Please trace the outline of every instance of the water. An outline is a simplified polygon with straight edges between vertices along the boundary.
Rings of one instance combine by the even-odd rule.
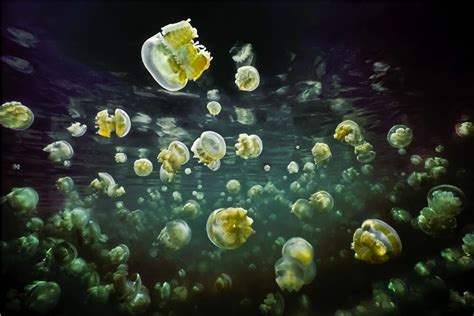
[[[472,312],[472,306],[455,307],[449,291],[472,291],[472,264],[464,270],[448,264],[439,254],[444,248],[461,246],[464,235],[472,230],[472,139],[462,139],[454,133],[454,125],[464,120],[472,120],[472,64],[467,63],[473,51],[464,47],[466,21],[460,17],[448,26],[439,21],[439,15],[453,16],[452,10],[420,5],[361,4],[217,3],[51,3],[5,2],[2,23],[2,103],[15,100],[29,106],[36,118],[32,126],[23,132],[2,128],[2,197],[14,187],[32,187],[39,193],[38,215],[45,220],[64,208],[65,197],[54,187],[57,178],[71,176],[81,197],[92,194],[88,184],[101,172],[108,172],[127,192],[120,198],[101,197],[92,205],[92,218],[109,240],[99,243],[107,251],[122,243],[129,247],[128,274],[139,273],[152,299],[144,315],[258,315],[266,294],[281,292],[285,302],[284,315],[333,315],[339,310],[355,311],[357,305],[367,306],[366,314],[413,314],[452,315]],[[58,303],[47,311],[47,315],[118,314],[122,300],[113,291],[106,303],[84,303],[88,286],[59,269],[41,275],[34,266],[44,258],[46,248],[29,257],[15,255],[14,239],[26,234],[23,223],[2,205],[2,239],[11,246],[2,249],[2,314],[33,314],[22,290],[36,280],[56,281],[62,289]],[[161,89],[144,67],[139,54],[142,43],[165,25],[189,18],[214,59],[201,78],[175,93]],[[407,223],[397,223],[390,214],[391,207],[405,208],[414,219],[426,204],[426,195],[433,186],[446,183],[461,187],[467,199],[463,211],[457,218],[457,229],[445,238],[433,238]],[[228,148],[219,171],[213,172],[192,157],[170,185],[161,183],[156,155],[172,141],[179,140],[189,147],[207,129],[223,135]],[[281,245],[274,242],[279,236],[286,240],[294,236],[305,238],[315,248],[316,278],[296,293],[281,291],[275,281],[274,263],[281,257]],[[380,218],[396,229],[404,246],[401,255],[383,264],[368,264],[353,258],[352,233],[368,218]],[[207,216],[217,208],[243,205],[254,220],[252,236],[239,249],[221,251],[210,242],[205,231]],[[159,249],[155,259],[148,253],[161,230],[183,203],[173,202],[172,193],[180,191],[184,202],[192,198],[200,203],[202,214],[194,219],[185,218],[193,233],[190,243],[176,252]],[[246,202],[248,189],[257,184],[264,186],[270,182],[276,186],[283,201],[293,202],[324,189],[334,196],[334,209],[328,214],[318,214],[306,223],[297,219],[284,204],[273,201],[275,194],[268,194],[259,202]],[[332,138],[337,125],[346,119],[357,122],[376,153],[371,176],[360,175],[352,184],[342,181],[342,172],[350,167],[361,168],[352,147]],[[236,44],[252,43],[261,84],[254,92],[238,92],[233,81],[236,68],[229,52]],[[439,156],[449,160],[447,174],[414,190],[405,183],[410,172],[424,170],[409,163],[413,153],[425,158]],[[125,109],[132,120],[132,129],[125,138],[97,136],[93,118],[99,110]],[[328,143],[333,155],[326,167],[309,176],[313,185],[299,194],[290,191],[290,184],[302,176],[304,163],[313,161],[311,149],[316,142]],[[102,285],[112,284],[112,274],[117,270],[70,232],[61,237],[78,247],[78,256],[96,266]],[[235,155],[234,145],[240,133],[257,134],[263,141],[264,150],[258,158],[245,160]],[[49,161],[42,148],[57,140],[68,140],[76,152],[69,168]],[[411,127],[414,137],[404,156],[386,142],[386,133],[397,123]],[[154,288],[156,282],[170,282],[172,290],[179,286],[187,287],[188,297],[183,301],[162,299]],[[137,177],[132,169],[142,147],[155,168],[149,177]],[[207,114],[207,91],[218,88],[223,111],[215,118]],[[396,307],[384,309],[370,304],[374,289],[383,289]],[[434,258],[438,266],[429,277],[420,277],[412,270],[416,263]],[[402,278],[409,288],[400,296],[386,288],[391,278]],[[230,275],[233,287],[221,293],[213,285],[221,272]],[[72,138],[66,128],[76,121],[88,126],[85,136]],[[114,204],[122,200],[127,209],[143,215],[121,219]],[[227,181],[232,179],[238,179],[242,189],[236,197],[224,192]],[[161,192],[161,206],[148,205],[148,188]],[[121,146],[129,158],[125,164],[116,164],[114,155]],[[370,184],[382,183],[386,191],[378,195],[370,192]],[[289,161],[296,161],[301,169],[295,175],[287,172]],[[397,183],[402,183],[395,202],[387,199]],[[198,282],[204,286],[200,294],[191,290]],[[21,304],[18,311],[11,307],[16,296]],[[345,190],[337,194],[335,184],[345,184]],[[446,151],[437,154],[434,147],[443,144]],[[444,286],[436,287],[436,274],[444,281]],[[39,238],[43,243],[49,233],[40,231]],[[180,269],[187,271],[184,278],[177,276]],[[192,169],[190,176],[184,173],[185,166]]]

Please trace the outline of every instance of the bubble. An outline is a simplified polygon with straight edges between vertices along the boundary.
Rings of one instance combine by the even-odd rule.
[[[185,174],[188,175],[190,175],[192,172],[191,168],[186,168],[185,170]]]

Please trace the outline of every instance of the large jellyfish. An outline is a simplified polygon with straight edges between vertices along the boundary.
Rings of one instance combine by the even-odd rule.
[[[282,257],[274,264],[276,278],[276,282],[281,290],[294,291],[299,291],[304,284],[304,268],[302,264],[297,260],[293,258],[289,257]]]
[[[255,67],[251,66],[241,66],[243,67],[239,67],[235,76],[235,83],[239,89],[239,90],[244,91],[254,91],[259,85],[260,81],[260,77],[258,71]]]
[[[74,154],[74,151],[71,145],[66,141],[57,141],[50,144],[43,148],[43,152],[44,151],[49,153],[49,159],[54,162],[64,162],[72,158]]]
[[[204,164],[210,169],[214,171],[218,170],[220,167],[220,160],[225,156],[226,152],[226,144],[224,138],[219,134],[215,132],[211,131],[206,131],[201,134],[200,138],[197,138],[192,145],[191,150],[194,154],[193,158],[198,158],[200,163]]]
[[[325,191],[318,191],[310,196],[309,201],[310,204],[317,212],[322,213],[326,213],[332,210],[333,206],[334,206],[334,202],[333,198],[331,194]]]
[[[193,41],[193,39],[198,37],[197,30],[191,26],[189,18],[188,20],[179,22],[162,27],[162,31],[146,40],[143,45],[141,51],[142,60],[146,68],[157,82],[165,89],[171,91],[176,91],[184,88],[189,80],[197,80],[210,65],[211,58],[210,54],[203,45]]]
[[[12,188],[11,192],[6,195],[7,196],[2,197],[2,203],[5,203],[14,210],[18,212],[25,212],[27,213],[35,210],[39,199],[38,193],[33,188],[29,187],[24,187],[22,188]]]
[[[96,128],[99,128],[97,134],[104,137],[109,138],[112,132],[115,131],[115,134],[119,137],[125,137],[129,132],[131,128],[131,121],[129,115],[125,111],[120,109],[116,109],[113,115],[109,115],[107,110],[103,110],[97,113],[95,119]]]
[[[406,152],[405,148],[411,143],[413,138],[413,134],[412,130],[408,127],[404,125],[394,125],[389,131],[387,135],[387,140],[390,145],[395,148],[399,149],[399,154],[405,154]]]
[[[158,237],[158,243],[166,248],[171,250],[176,251],[182,248],[188,244],[191,239],[191,230],[186,222],[182,220],[174,220],[167,223],[166,225],[161,231]]]
[[[335,139],[351,145],[355,146],[361,143],[363,139],[362,133],[358,124],[350,120],[346,120],[337,125],[334,136]]]
[[[355,257],[356,259],[371,263],[382,263],[387,261],[391,258],[400,254],[402,249],[402,243],[396,231],[389,224],[377,219],[368,219],[363,222],[361,228],[358,228],[354,233],[351,247],[355,252]]]
[[[141,177],[149,176],[152,173],[153,169],[153,165],[150,160],[149,160],[145,158],[141,158],[143,159],[139,159],[134,162],[134,170],[135,174]]]
[[[214,211],[209,215],[206,226],[207,234],[212,243],[218,247],[224,249],[236,249],[246,242],[247,240],[254,232],[251,226],[253,222],[251,218],[247,216],[247,211],[242,208],[236,208],[231,207],[227,208],[221,208]]]
[[[237,155],[245,159],[258,157],[261,153],[263,149],[263,145],[262,141],[259,136],[255,135],[250,135],[243,133],[239,135],[238,141],[235,145],[236,151],[236,155]]]
[[[329,146],[325,143],[319,143],[319,142],[315,144],[311,150],[312,155],[314,159],[316,165],[319,167],[325,164],[332,156],[331,150],[330,150]]]
[[[32,111],[26,106],[19,102],[13,101],[4,103],[0,108],[0,124],[5,127],[16,130],[23,130],[29,128],[32,124],[34,120],[34,115]]]

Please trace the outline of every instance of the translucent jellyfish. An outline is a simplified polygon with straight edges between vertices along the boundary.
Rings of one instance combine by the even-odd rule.
[[[410,162],[414,165],[419,165],[422,161],[422,160],[421,156],[417,155],[412,155],[410,158]]]
[[[112,264],[117,265],[126,263],[130,255],[129,247],[124,244],[121,244],[116,247],[110,250],[109,252],[109,256],[112,263]]]
[[[26,74],[30,74],[34,71],[33,67],[29,61],[18,57],[12,56],[1,56],[1,60],[9,66],[19,72]]]
[[[368,163],[372,162],[375,158],[376,154],[374,150],[373,152],[373,147],[370,143],[366,142],[362,142],[361,144],[355,146],[354,148],[354,152],[357,156],[357,160],[362,163]]]
[[[211,101],[218,101],[220,100],[220,96],[219,91],[218,89],[213,89],[208,91],[207,92],[207,99]]]
[[[464,138],[468,138],[473,136],[474,134],[474,124],[471,122],[468,121],[466,122],[459,123],[455,125],[455,131],[458,136]]]
[[[405,147],[406,147],[412,142],[413,136],[412,130],[408,127],[404,125],[394,125],[389,131],[387,135],[387,140],[390,145],[395,148],[399,148],[399,154],[403,154],[406,152]]]
[[[334,201],[332,195],[329,193],[325,191],[318,191],[310,196],[309,201],[310,204],[317,212],[322,213],[326,213],[332,210],[334,205]]]
[[[295,291],[299,291],[305,283],[304,279],[304,275],[305,269],[302,263],[295,259],[291,257],[283,257],[276,261],[274,266],[276,278],[276,282],[281,290],[286,290],[290,292]]]
[[[254,114],[252,109],[238,107],[234,107],[237,117],[237,122],[238,122],[245,125],[251,125],[255,124],[256,120],[255,114]]]
[[[209,68],[212,58],[204,46],[192,40],[198,37],[197,30],[191,26],[189,18],[188,20],[179,22],[162,27],[161,32],[151,37],[144,42],[141,51],[142,60],[146,68],[157,82],[165,89],[171,91],[177,91],[185,87],[189,79],[195,81],[201,76],[203,72]]]
[[[184,205],[182,211],[182,215],[188,217],[192,218],[196,218],[201,212],[201,209],[200,205],[197,201],[193,200],[188,200]]]
[[[294,161],[292,161],[288,164],[287,169],[290,174],[297,173],[299,170],[299,165]]]
[[[263,149],[263,145],[262,141],[259,136],[255,135],[250,135],[243,133],[239,135],[238,141],[235,145],[236,151],[236,155],[237,155],[245,159],[258,157],[261,153]]]
[[[291,212],[291,213],[295,214],[298,218],[299,219],[304,221],[307,220],[311,219],[313,216],[314,210],[307,199],[299,199],[292,205]]]
[[[172,173],[176,173],[180,170],[181,166],[188,162],[190,157],[189,151],[186,145],[179,141],[174,141],[169,144],[168,148],[161,151],[157,158],[159,162],[161,162],[163,167],[167,172]]]
[[[5,203],[14,210],[18,212],[24,212],[28,213],[36,209],[37,204],[39,200],[38,193],[33,188],[29,187],[25,187],[21,188],[12,188],[11,192],[6,195],[7,196],[2,197],[2,204]]]
[[[160,170],[160,180],[165,183],[169,183],[174,181],[175,175],[175,173],[174,172],[170,172],[165,169],[163,165],[161,165]]]
[[[279,293],[278,292],[274,293],[268,293],[262,304],[260,304],[259,308],[263,315],[276,316],[282,316],[285,308],[285,304],[283,296]]]
[[[182,220],[174,220],[167,223],[166,225],[161,231],[158,237],[159,244],[170,250],[176,251],[182,248],[188,244],[191,239],[191,230],[186,222]]]
[[[219,102],[215,101],[212,101],[207,104],[207,109],[210,115],[217,116],[221,111],[221,106]]]
[[[264,170],[265,172],[269,172],[271,170],[271,166],[267,164],[265,165],[264,166]]]
[[[254,91],[259,85],[260,81],[260,77],[258,72],[256,68],[252,66],[243,66],[239,68],[238,68],[237,72],[235,76],[235,83],[239,89],[239,90],[244,91]]]
[[[314,163],[310,162],[306,162],[303,167],[303,172],[309,174],[314,173],[316,171],[316,167]]]
[[[27,310],[38,313],[45,314],[52,310],[56,305],[58,303],[61,292],[61,288],[58,284],[54,282],[40,281],[34,281],[32,284],[25,286],[25,290],[26,298],[24,303]]]
[[[87,130],[87,126],[78,122],[74,122],[76,123],[72,123],[67,129],[71,134],[71,136],[75,137],[79,137],[83,136],[86,132]]]
[[[219,134],[215,132],[211,131],[206,131],[201,134],[200,138],[197,138],[192,145],[191,150],[194,154],[193,158],[198,158],[200,163],[205,164],[209,168],[214,171],[220,168],[220,160],[225,156],[226,152],[226,144],[224,138]]]
[[[238,180],[232,179],[227,182],[226,187],[227,192],[232,195],[235,195],[239,193],[241,188],[240,182]]]
[[[34,115],[32,111],[26,106],[16,101],[8,102],[2,104],[0,108],[0,124],[5,127],[16,130],[23,130],[29,128],[32,124],[34,120]]]
[[[50,144],[43,148],[43,152],[44,151],[49,153],[49,159],[54,162],[63,162],[67,160],[72,158],[74,154],[74,151],[71,145],[66,141],[57,141]]]
[[[96,128],[99,128],[97,134],[104,137],[109,138],[112,132],[115,131],[115,134],[119,137],[125,137],[129,132],[131,128],[131,122],[130,118],[126,112],[120,109],[116,109],[113,115],[109,115],[107,110],[104,110],[97,113],[95,119]]]
[[[65,194],[70,193],[74,188],[74,184],[75,186],[73,179],[70,177],[62,177],[64,178],[59,178],[56,182],[56,187],[61,193]]]
[[[89,222],[90,218],[90,212],[89,210],[82,207],[75,207],[71,212],[70,216],[71,218],[71,222],[75,228],[80,229],[84,228]]]
[[[143,159],[139,159],[134,162],[134,170],[135,174],[141,177],[149,176],[152,173],[153,169],[153,165],[150,160],[149,160],[145,158],[141,158]]]
[[[118,163],[125,163],[127,160],[127,155],[125,153],[121,152],[115,154],[115,161]]]
[[[297,260],[305,267],[310,265],[314,258],[314,250],[310,243],[304,239],[299,237],[293,237],[288,240],[283,246],[282,251],[282,257],[290,257]]]
[[[334,139],[341,141],[350,145],[355,146],[359,145],[363,141],[363,137],[359,125],[353,121],[349,120],[345,120],[337,125],[335,130]]]
[[[35,46],[35,45],[38,41],[34,36],[34,35],[26,31],[13,27],[9,27],[8,26],[7,31],[9,34],[9,39],[26,48],[30,48]]]
[[[251,226],[253,222],[251,218],[247,216],[247,211],[242,208],[236,208],[230,207],[228,208],[221,208],[214,211],[209,215],[206,226],[207,234],[211,242],[218,247],[224,249],[235,249],[243,245],[254,232]]]
[[[327,162],[332,156],[331,150],[327,144],[319,142],[315,144],[311,150],[312,155],[317,166],[321,166]]]
[[[356,259],[371,263],[382,263],[400,254],[402,249],[402,243],[396,231],[389,224],[377,219],[368,219],[363,222],[361,228],[358,228],[354,233],[351,247],[355,252],[355,257]]]
[[[249,42],[248,44],[234,46],[230,51],[230,53],[234,54],[232,56],[233,61],[235,62],[238,67],[246,65],[251,65],[254,59],[254,55],[252,46]]]
[[[231,277],[227,274],[225,273],[221,273],[215,282],[215,287],[217,291],[222,292],[229,290],[232,288],[232,281]]]
[[[95,179],[90,183],[90,187],[91,187],[98,192],[102,193],[110,197],[118,197],[126,193],[123,187],[118,185],[110,174],[102,172],[98,173],[99,177]]]

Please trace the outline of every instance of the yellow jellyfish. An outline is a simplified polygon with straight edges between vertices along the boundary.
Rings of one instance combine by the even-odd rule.
[[[161,165],[160,170],[160,180],[165,183],[168,183],[173,182],[175,177],[175,173],[173,172],[169,172],[165,169],[163,165]]]
[[[74,151],[71,145],[66,141],[57,141],[50,144],[43,148],[43,152],[44,151],[49,153],[49,159],[54,162],[63,162],[68,160],[72,158],[74,154]]]
[[[311,150],[312,154],[313,157],[315,162],[318,167],[321,166],[327,162],[332,156],[331,150],[327,144],[319,142],[315,144]]]
[[[124,188],[118,185],[110,174],[103,172],[98,173],[99,177],[95,179],[91,182],[89,186],[98,192],[102,193],[110,197],[117,197],[121,196],[126,193]]]
[[[207,234],[211,242],[218,247],[224,249],[235,249],[243,245],[254,232],[251,226],[253,222],[251,218],[247,216],[247,209],[230,207],[228,208],[221,208],[214,211],[209,215],[206,226]]]
[[[184,143],[178,141],[174,141],[170,143],[167,149],[161,151],[157,158],[159,162],[161,162],[163,167],[167,172],[172,173],[176,173],[180,170],[181,166],[188,162],[190,157],[189,151],[187,147]]]
[[[220,292],[224,292],[231,289],[232,287],[232,281],[231,277],[227,274],[225,273],[221,273],[215,282],[215,286],[216,290]]]
[[[255,135],[250,135],[243,133],[239,135],[238,141],[235,145],[236,151],[236,155],[237,155],[245,159],[258,157],[261,153],[263,149],[263,145],[262,141],[259,136]]]
[[[455,131],[458,136],[464,138],[468,138],[473,136],[474,134],[474,125],[472,122],[466,121],[467,122],[462,122],[455,125]]]
[[[226,152],[226,144],[224,138],[219,134],[215,132],[211,131],[206,131],[201,134],[200,138],[197,138],[192,145],[191,150],[194,154],[193,158],[198,158],[200,163],[205,164],[210,169],[214,171],[218,170],[220,167],[220,160],[225,156]]]
[[[124,153],[120,152],[115,154],[115,161],[118,163],[125,163],[127,160],[127,155]]]
[[[252,66],[242,66],[237,69],[237,72],[235,76],[235,83],[239,89],[239,90],[244,91],[254,91],[259,85],[260,81],[260,77],[258,72],[256,68]]]
[[[210,115],[217,116],[221,111],[221,106],[219,102],[215,101],[212,101],[207,104],[207,109]]]
[[[130,118],[126,112],[120,109],[116,109],[113,115],[109,115],[107,110],[104,110],[97,113],[95,119],[96,128],[99,128],[97,134],[104,137],[109,138],[112,132],[115,131],[115,134],[119,137],[125,137],[129,132],[131,128],[131,122]]]
[[[174,220],[167,223],[166,225],[161,231],[158,237],[158,243],[168,249],[176,251],[182,248],[190,242],[191,238],[191,230],[186,222],[182,220]]]
[[[404,125],[394,125],[389,131],[387,135],[387,140],[390,145],[395,148],[399,149],[399,154],[403,154],[406,153],[405,147],[407,147],[411,142],[413,138],[413,134],[411,129],[408,127]]]
[[[227,182],[226,187],[227,192],[232,195],[235,195],[239,193],[241,188],[240,182],[238,180],[232,179]]]
[[[325,213],[331,211],[334,205],[334,201],[332,196],[330,193],[321,190],[311,195],[312,196],[308,199],[310,204],[317,212],[321,213]]]
[[[188,80],[196,80],[201,76],[203,72],[209,68],[212,58],[204,46],[192,40],[198,37],[197,30],[190,25],[190,18],[173,24],[169,24],[163,27],[161,32],[151,37],[144,42],[141,51],[142,60],[146,68],[157,82],[165,89],[171,91],[177,91],[183,88],[187,84]]]
[[[349,120],[346,120],[337,125],[334,136],[334,139],[341,141],[350,145],[355,146],[359,144],[363,141],[363,137],[359,125],[353,121]]]
[[[305,267],[310,265],[314,258],[314,250],[310,243],[304,239],[299,237],[293,237],[288,240],[282,247],[282,257],[289,257],[293,258],[297,260]]]
[[[67,127],[67,129],[71,134],[71,136],[75,137],[79,137],[83,136],[86,132],[87,130],[87,126],[82,124],[78,122],[74,122],[76,123],[72,123],[71,126]]]
[[[134,168],[135,174],[141,177],[143,177],[147,176],[151,174],[153,170],[153,165],[150,160],[146,159],[147,158],[141,158],[143,159],[139,159],[134,162]]]
[[[183,206],[181,214],[184,216],[192,218],[196,218],[201,213],[201,209],[200,205],[197,201],[193,200],[188,200]]]
[[[21,103],[16,101],[3,103],[0,109],[0,124],[5,127],[16,130],[23,130],[29,128],[32,124],[34,120],[34,115],[32,111],[26,106]]]
[[[382,263],[387,261],[391,258],[400,254],[402,249],[402,243],[396,231],[389,224],[377,219],[369,219],[362,222],[362,227],[357,229],[354,233],[351,247],[355,252],[355,257],[356,259],[371,263]]]
[[[291,213],[295,214],[298,218],[299,219],[304,221],[312,218],[314,211],[308,200],[304,199],[299,199],[292,205],[291,212]]]
[[[297,260],[293,258],[289,257],[282,257],[274,264],[276,278],[276,282],[281,290],[286,290],[290,292],[295,291],[299,291],[304,284],[304,268],[302,264]]]

